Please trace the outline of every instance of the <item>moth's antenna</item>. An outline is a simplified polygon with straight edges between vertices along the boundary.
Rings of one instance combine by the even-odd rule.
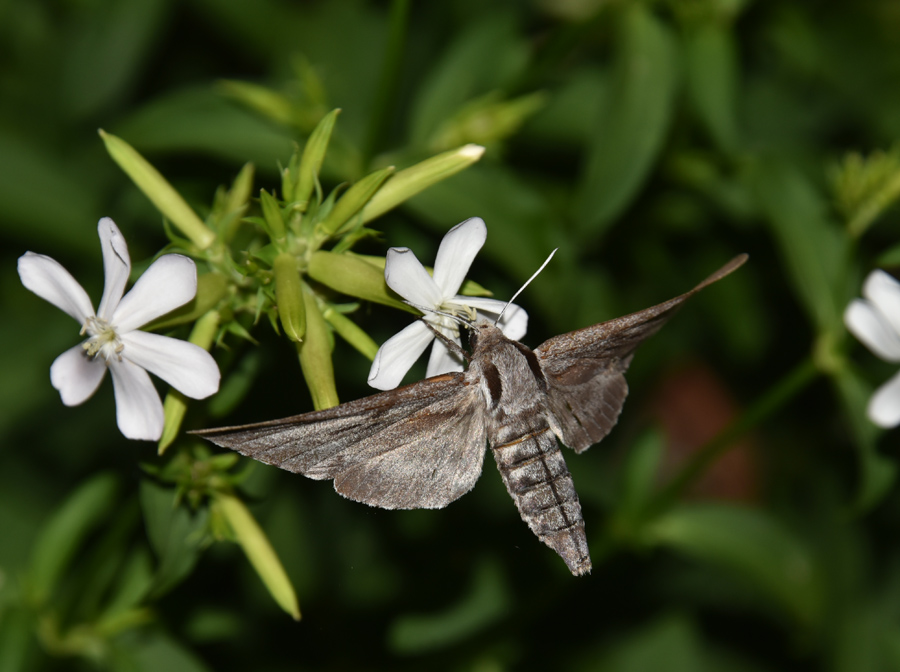
[[[550,254],[540,267],[520,288],[507,303],[496,319],[495,324],[499,324],[501,318],[505,311],[522,292],[548,264],[558,250],[556,247]]]

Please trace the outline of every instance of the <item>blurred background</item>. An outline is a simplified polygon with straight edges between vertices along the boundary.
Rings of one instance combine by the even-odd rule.
[[[899,431],[878,431],[864,415],[869,394],[895,372],[845,333],[841,315],[871,269],[900,267],[900,217],[891,205],[900,191],[900,7],[890,0],[843,3],[760,0],[307,1],[269,0],[8,0],[0,6],[0,372],[0,670],[255,670],[322,669],[811,670],[900,671],[900,501],[895,480]],[[387,165],[403,166],[472,141],[488,148],[481,161],[369,224],[383,234],[355,248],[372,256],[404,244],[429,264],[445,231],[470,216],[484,218],[489,237],[469,276],[502,298],[510,297],[556,246],[559,254],[518,300],[531,316],[527,344],[656,304],[688,289],[739,252],[751,254],[747,266],[690,301],[663,331],[641,347],[628,375],[631,394],[617,429],[584,454],[565,453],[583,507],[594,570],[578,579],[522,523],[489,457],[475,490],[444,510],[387,512],[342,499],[330,485],[241,461],[241,491],[296,587],[304,618],[297,623],[281,611],[234,542],[209,542],[204,506],[172,508],[173,490],[150,478],[142,465],[165,466],[154,445],[127,441],[117,432],[110,384],[80,408],[65,408],[49,382],[48,366],[78,340],[70,318],[21,287],[14,261],[27,250],[50,255],[67,267],[97,302],[103,287],[96,221],[110,215],[122,229],[138,268],[167,244],[161,216],[107,155],[96,129],[121,136],[158,167],[202,216],[247,161],[256,165],[255,189],[280,189],[279,169],[327,111],[342,108],[321,179],[327,190]],[[262,323],[257,347],[231,339],[216,353],[242,402],[199,407],[187,421],[191,428],[269,419],[312,410],[292,347]],[[334,362],[342,401],[366,396],[369,361],[338,341]],[[410,321],[409,315],[364,303],[352,317],[380,343]]]

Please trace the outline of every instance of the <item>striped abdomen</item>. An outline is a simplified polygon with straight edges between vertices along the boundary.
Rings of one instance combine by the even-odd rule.
[[[580,504],[556,437],[548,426],[544,425],[516,437],[503,435],[510,433],[500,430],[497,443],[491,446],[506,487],[516,503],[522,517],[536,535],[562,557],[573,574],[580,575],[590,571],[591,565]]]

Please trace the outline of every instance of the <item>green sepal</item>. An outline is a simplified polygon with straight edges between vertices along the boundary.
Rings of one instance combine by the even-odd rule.
[[[260,190],[260,201],[262,209],[266,232],[274,245],[281,249],[286,241],[285,236],[285,224],[282,212],[277,200],[270,194],[264,190]]]
[[[107,151],[113,159],[157,208],[164,215],[201,250],[207,249],[217,237],[200,219],[194,211],[174,188],[155,168],[124,140],[105,132],[101,129],[99,133],[105,144]]]
[[[300,160],[296,178],[296,186],[293,190],[293,197],[289,200],[296,201],[302,213],[306,210],[320,171],[336,120],[341,110],[336,108],[323,117],[310,135],[305,146]]]
[[[302,286],[296,257],[289,253],[283,252],[275,258],[273,267],[275,275],[276,299],[279,316],[285,335],[294,342],[302,342],[306,329],[306,317]]]
[[[262,529],[241,500],[230,494],[216,492],[213,504],[227,523],[236,541],[241,547],[255,570],[278,605],[295,620],[299,620],[301,616],[296,594],[280,560]]]
[[[307,320],[307,337],[303,342],[296,345],[303,375],[310,391],[315,409],[320,410],[340,404],[336,389],[332,359],[333,337],[319,307],[312,290],[304,284],[303,291]]]
[[[344,193],[324,219],[320,222],[319,227],[324,234],[329,237],[341,234],[352,229],[352,218],[366,206],[385,182],[394,172],[393,166],[371,173],[354,184]],[[356,224],[362,224],[361,220]]]

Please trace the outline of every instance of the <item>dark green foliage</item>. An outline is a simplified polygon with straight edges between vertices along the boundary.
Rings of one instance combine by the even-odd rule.
[[[900,669],[900,501],[895,477],[900,430],[878,431],[864,415],[869,393],[895,372],[847,335],[841,315],[870,270],[900,261],[900,219],[891,204],[900,191],[900,13],[890,0],[843,3],[705,0],[512,3],[374,1],[106,0],[60,3],[9,0],[0,21],[0,353],[0,671],[87,670],[198,672],[202,670],[549,669],[879,672]],[[202,218],[248,160],[256,164],[255,196],[282,190],[280,171],[327,111],[342,108],[316,189],[323,195],[390,165],[401,170],[463,141],[488,148],[481,161],[368,224],[383,235],[355,240],[355,253],[384,256],[386,247],[408,245],[429,262],[443,232],[470,216],[484,217],[490,233],[470,276],[502,299],[510,296],[556,246],[557,257],[517,301],[531,313],[526,344],[652,305],[686,290],[738,252],[751,258],[738,273],[700,295],[638,352],[629,377],[631,397],[613,435],[581,456],[565,453],[583,504],[594,574],[576,579],[519,521],[490,458],[475,490],[443,511],[386,512],[343,500],[326,484],[205,453],[191,437],[160,459],[153,444],[128,443],[116,430],[110,384],[79,408],[64,408],[47,377],[53,358],[78,341],[76,323],[24,290],[13,268],[26,249],[55,257],[99,300],[103,281],[95,223],[106,214],[118,221],[138,268],[167,244],[160,215],[109,158],[95,129],[120,136],[160,169]],[[188,406],[185,429],[269,419],[312,410],[293,347],[263,320],[248,340],[236,325],[214,352],[224,375],[220,396]],[[211,502],[218,491],[236,486],[276,551],[299,597],[304,619],[296,623],[279,610],[236,544]],[[335,304],[379,343],[410,321],[410,314],[334,294]],[[365,396],[369,361],[336,337],[334,376],[342,401]],[[693,384],[685,372],[711,371],[712,389]]]

